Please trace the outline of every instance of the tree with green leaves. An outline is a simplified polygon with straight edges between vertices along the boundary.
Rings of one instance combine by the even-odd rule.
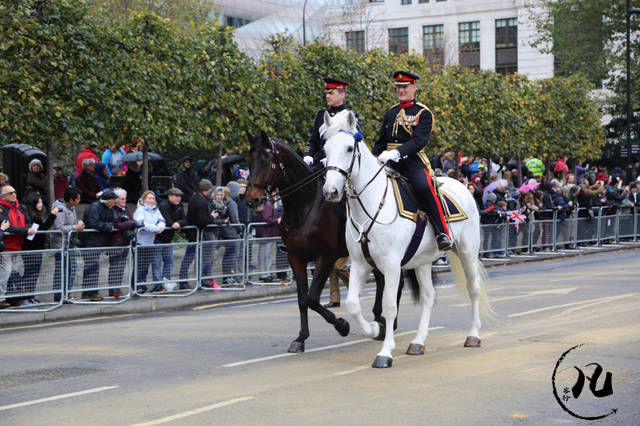
[[[538,37],[532,44],[544,53],[552,53],[556,58],[556,75],[567,76],[577,73],[583,74],[596,86],[602,85],[614,93],[604,110],[613,117],[607,128],[609,138],[615,140],[623,137],[626,120],[626,79],[625,75],[626,45],[626,0],[541,0],[541,7],[544,13],[532,15],[536,24]],[[634,35],[631,45],[631,101],[633,108],[632,130],[635,135],[640,134],[640,44]],[[631,32],[636,35],[640,33],[640,16],[634,15],[631,19]]]

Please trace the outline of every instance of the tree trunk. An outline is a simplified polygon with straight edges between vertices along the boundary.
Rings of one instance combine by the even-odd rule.
[[[218,186],[222,186],[222,178],[224,167],[223,169],[222,158],[222,146],[220,143],[218,150],[218,154],[216,166],[216,180],[215,184],[218,188]]]
[[[142,171],[141,175],[142,181],[142,188],[143,192],[149,190],[149,176],[148,163],[149,165],[148,156],[148,144],[145,140],[143,143],[143,154]]]
[[[55,199],[54,181],[53,170],[53,166],[55,159],[55,154],[54,150],[50,141],[47,141],[46,145],[47,157],[47,164],[45,172],[47,177],[48,187],[47,189],[49,204],[50,205],[46,207],[50,207]]]

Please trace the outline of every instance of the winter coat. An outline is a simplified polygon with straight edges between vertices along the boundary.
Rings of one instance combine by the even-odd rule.
[[[4,251],[21,251],[24,239],[28,236],[28,230],[31,225],[31,220],[25,208],[16,201],[15,204],[11,204],[3,200],[0,200],[0,224],[3,220],[7,220],[10,222],[10,226],[6,232],[13,235],[3,235],[3,240],[6,246]]]
[[[81,174],[82,170],[82,162],[86,159],[92,158],[96,162],[98,162],[98,158],[95,152],[89,148],[85,146],[76,159],[75,165],[76,167],[76,179]]]
[[[86,203],[91,203],[97,200],[97,193],[101,191],[101,188],[98,181],[95,176],[95,175],[85,170],[79,175],[76,181],[76,187],[82,192],[81,197],[81,202]]]
[[[193,195],[199,190],[193,170],[193,168],[188,169],[181,165],[176,174],[176,187],[180,189],[184,194],[184,200],[190,200]]]
[[[230,194],[231,198],[235,201],[237,207],[238,215],[238,223],[244,224],[246,226],[249,222],[249,214],[248,207],[245,201],[245,194],[238,194],[241,185],[236,182],[232,181],[227,184],[227,186],[230,190]]]
[[[164,200],[159,203],[159,209],[165,221],[166,225],[165,230],[160,234],[156,235],[155,240],[159,243],[171,243],[175,234],[175,230],[171,227],[175,222],[179,223],[181,227],[187,226],[187,219],[182,204],[174,205],[168,200]]]
[[[150,245],[154,243],[156,233],[164,231],[166,224],[165,220],[160,211],[157,205],[145,205],[138,203],[135,213],[133,218],[137,223],[140,228],[137,233],[137,245]]]
[[[130,203],[137,202],[140,196],[142,187],[141,176],[140,172],[129,169],[125,174],[125,177],[122,182],[122,187],[127,193],[127,202]]]
[[[108,149],[102,154],[102,163],[106,164],[107,171],[107,175],[110,176],[122,170],[123,166],[122,161],[120,161],[120,169],[114,171],[112,163],[113,155],[112,150]],[[122,148],[118,148],[118,151],[121,157],[127,154]]]
[[[256,226],[256,238],[272,237],[276,237],[280,235],[279,230],[278,224],[279,214],[270,201],[267,201],[263,210],[259,212],[256,218],[257,222],[266,222],[267,225]]]
[[[59,211],[51,228],[53,229],[62,231],[63,237],[56,233],[51,234],[51,248],[61,248],[63,240],[66,244],[66,239],[70,231],[74,231],[77,223],[77,216],[75,206],[70,206],[61,199],[57,199],[53,204],[52,207],[56,207]]]
[[[79,239],[83,247],[106,247],[110,245],[110,235],[114,227],[114,215],[112,209],[99,200],[92,203],[85,211],[83,219],[86,229],[93,229],[100,232],[80,232]]]
[[[115,229],[113,233],[111,233],[110,240],[110,246],[127,246],[135,237],[135,233],[137,226],[136,222],[133,218],[133,216],[127,206],[123,208],[116,204],[113,209],[115,225]]]
[[[66,176],[62,173],[58,173],[58,174],[54,176],[54,196],[56,200],[63,198],[65,190],[70,187],[69,182]]]
[[[109,179],[107,175],[107,167],[103,162],[99,162],[95,164],[95,168],[96,172],[95,177],[99,185],[101,190],[109,188],[110,184]]]
[[[47,235],[39,232],[37,232],[32,240],[26,239],[23,241],[22,250],[41,250],[45,249],[46,239]],[[42,231],[49,230],[53,225],[57,215],[49,214],[47,218],[43,220],[39,217],[35,215],[32,215],[32,223],[37,223],[39,226],[38,231]]]

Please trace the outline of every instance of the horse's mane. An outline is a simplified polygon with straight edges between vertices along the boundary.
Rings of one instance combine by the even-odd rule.
[[[294,149],[287,144],[274,138],[269,137],[270,141],[277,146],[279,150],[283,150],[287,152],[292,159],[300,166],[310,173],[312,172],[311,168],[306,164]]]

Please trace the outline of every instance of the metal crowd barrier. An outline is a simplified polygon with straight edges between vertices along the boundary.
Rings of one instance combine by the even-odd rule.
[[[246,277],[245,272],[246,241],[244,224],[230,224],[226,225],[211,225],[206,227],[201,234],[200,245],[200,285],[202,289],[215,291],[224,290],[245,290]],[[225,233],[234,235],[225,235]]]
[[[102,232],[86,228],[83,232],[71,231],[67,240],[68,247],[67,254],[67,271],[75,272],[67,274],[65,294],[68,302],[78,304],[120,304],[130,299],[132,295],[131,287],[133,274],[132,247],[131,243],[125,246],[81,247],[77,245],[83,241],[78,234],[95,233]],[[94,295],[100,295],[103,300],[91,300]],[[104,290],[108,290],[107,296],[99,293]],[[78,298],[71,295],[82,292]]]
[[[2,310],[2,312],[44,312],[54,310],[63,304],[63,291],[62,280],[64,256],[64,247],[61,243],[61,248],[54,248],[0,253],[0,269],[2,273],[2,281],[6,280],[7,286],[5,296],[7,301],[16,305]],[[57,235],[62,242],[63,234],[61,230],[47,230],[45,231],[37,231],[34,235]]]
[[[292,272],[286,254],[277,248],[283,243],[282,237],[256,237],[255,234],[256,227],[267,225],[267,223],[261,222],[259,223],[250,223],[247,228],[246,241],[246,281],[254,285],[288,285],[292,283]],[[278,278],[273,276],[279,274],[288,278]]]
[[[246,282],[258,285],[281,285],[281,280],[272,277],[275,273],[292,275],[286,254],[276,248],[283,242],[280,237],[259,238],[255,236],[256,227],[266,223],[251,223],[246,228],[242,225],[228,226],[239,231],[238,238],[220,239],[216,236],[225,226],[211,226],[201,232],[195,227],[183,227],[177,235],[192,232],[187,242],[177,237],[171,243],[136,246],[77,247],[79,232],[73,230],[65,237],[61,231],[38,231],[38,234],[57,235],[62,242],[61,247],[39,250],[0,253],[0,278],[8,269],[13,274],[7,277],[7,298],[40,298],[39,303],[6,308],[0,312],[20,312],[49,311],[61,306],[64,300],[74,303],[124,303],[135,293],[142,296],[184,297],[195,293],[198,289],[217,290],[244,290]],[[640,216],[638,208],[617,210],[614,214],[608,211],[609,207],[577,208],[565,220],[558,220],[557,211],[546,211],[541,214],[554,213],[551,219],[531,216],[528,222],[520,223],[517,230],[513,222],[481,225],[482,244],[481,256],[494,255],[500,258],[530,256],[539,248],[549,248],[554,253],[574,249],[598,248],[605,244],[637,244],[640,227]],[[219,288],[203,287],[202,282],[220,280]],[[145,286],[147,290],[153,290],[153,286],[160,286],[164,291],[141,291]],[[104,300],[89,300],[95,293],[103,296]],[[84,230],[83,234],[99,232],[94,230]],[[225,282],[225,278],[234,278],[236,282]],[[81,291],[85,297],[74,298]],[[173,263],[168,255],[173,251]],[[153,274],[154,262],[156,269],[155,278]],[[146,275],[142,272],[146,265]]]
[[[186,297],[198,291],[198,271],[200,248],[200,232],[196,226],[187,226],[177,230],[171,243],[155,243],[151,245],[135,245],[134,250],[134,265],[133,284],[134,294],[144,297]],[[192,237],[185,239],[177,236],[184,234]],[[145,230],[137,229],[137,236]]]

